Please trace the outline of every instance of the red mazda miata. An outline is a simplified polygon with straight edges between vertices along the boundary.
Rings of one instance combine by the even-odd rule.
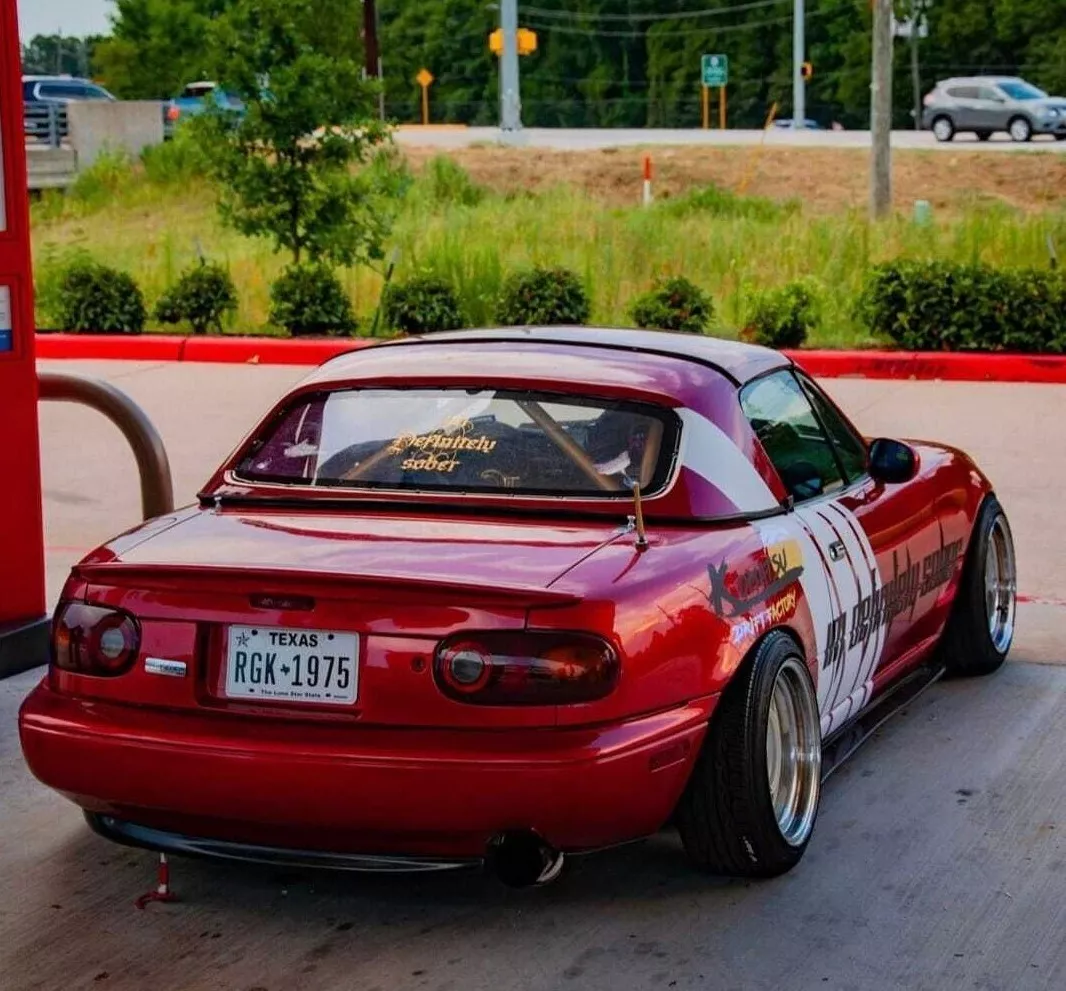
[[[137,527],[90,554],[72,571],[55,614],[52,667],[20,711],[21,742],[33,773],[83,808],[95,830],[119,842],[166,852],[368,870],[437,870],[487,863],[512,885],[543,883],[559,873],[564,857],[676,829],[693,864],[712,873],[769,877],[793,868],[810,842],[824,778],[889,712],[943,673],[978,676],[998,669],[1011,647],[1015,618],[1015,559],[1009,523],[988,482],[965,454],[936,444],[864,439],[811,379],[778,352],[706,338],[635,331],[556,328],[474,331],[386,343],[330,360],[284,398],[207,483],[194,506]]]

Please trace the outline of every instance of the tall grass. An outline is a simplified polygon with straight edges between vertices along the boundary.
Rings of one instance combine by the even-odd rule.
[[[1048,260],[1047,239],[1066,244],[1066,212],[1025,215],[1000,206],[975,206],[959,216],[922,227],[901,216],[875,225],[857,213],[810,217],[796,204],[742,197],[711,188],[696,190],[650,209],[618,209],[602,205],[573,188],[561,187],[536,195],[498,195],[478,187],[449,159],[438,159],[410,187],[391,239],[401,252],[397,280],[420,271],[439,276],[454,284],[471,325],[491,324],[501,283],[509,272],[535,264],[563,265],[578,271],[590,290],[595,323],[625,325],[632,297],[646,290],[656,276],[683,274],[714,295],[722,335],[744,324],[755,292],[811,276],[824,286],[823,322],[810,343],[837,346],[868,340],[852,307],[871,264],[898,256],[986,262],[1002,266],[1045,266]],[[142,164],[107,157],[86,173],[66,197],[48,196],[33,206],[32,219],[41,302],[40,323],[48,326],[47,286],[71,251],[82,251],[132,272],[152,303],[181,270],[201,253],[229,267],[240,292],[241,308],[234,325],[241,333],[260,332],[267,321],[270,284],[286,263],[265,242],[251,241],[219,225],[211,187],[201,176],[194,149],[177,147],[153,152]],[[368,323],[377,305],[382,281],[379,272],[361,269],[341,273],[360,317]]]

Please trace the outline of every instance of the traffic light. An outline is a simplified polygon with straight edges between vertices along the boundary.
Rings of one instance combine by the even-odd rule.
[[[525,56],[534,53],[538,47],[538,36],[533,30],[519,28],[517,32],[518,55]],[[503,54],[503,34],[502,29],[496,29],[489,37],[490,50],[499,57]]]
[[[801,74],[804,81],[809,81],[813,76],[813,66],[811,62],[803,62],[801,70]]]

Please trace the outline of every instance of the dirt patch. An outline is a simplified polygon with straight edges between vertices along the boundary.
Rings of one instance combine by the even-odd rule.
[[[653,150],[656,196],[665,197],[712,183],[725,189],[782,200],[800,199],[809,212],[832,213],[867,207],[869,156],[868,150],[735,147],[664,147]],[[928,200],[938,212],[957,213],[977,202],[1000,203],[1029,213],[1062,204],[1066,180],[1066,155],[1043,153],[916,151],[894,152],[894,197],[897,209],[910,210],[916,199]],[[475,147],[448,152],[478,183],[501,193],[544,190],[561,185],[575,186],[597,200],[618,207],[640,201],[644,149],[611,149],[591,151],[560,151]],[[405,151],[416,170],[437,152],[429,149],[411,148]]]

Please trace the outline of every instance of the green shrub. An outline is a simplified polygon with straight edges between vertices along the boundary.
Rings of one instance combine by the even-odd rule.
[[[518,273],[505,280],[497,310],[497,318],[504,326],[555,325],[581,325],[588,321],[591,310],[588,295],[579,277],[573,271],[563,268],[538,268]]]
[[[332,270],[323,265],[306,263],[290,265],[271,287],[271,302],[270,319],[272,323],[287,330],[294,336],[338,336],[353,333],[357,326],[352,310],[351,302],[342,284]]]
[[[748,321],[741,335],[744,340],[767,347],[778,349],[801,347],[816,327],[819,314],[819,293],[816,284],[809,280],[801,280],[789,283],[780,288],[756,293],[752,297]]]
[[[143,295],[135,280],[128,273],[88,260],[78,260],[69,265],[59,278],[54,291],[53,305],[58,324],[58,329],[84,333],[105,333],[138,334],[143,331],[146,318],[146,309]]]
[[[437,155],[427,163],[422,181],[428,198],[435,204],[442,205],[476,206],[484,199],[485,190],[473,182],[466,170],[451,158],[445,155]]]
[[[68,270],[76,264],[93,263],[92,255],[86,249],[79,247],[61,249],[52,244],[46,244],[35,254],[33,272],[34,296],[37,327],[44,330],[60,329],[62,321],[61,300],[63,283]]]
[[[738,218],[769,222],[779,221],[798,212],[801,204],[795,200],[780,202],[763,197],[740,195],[711,184],[707,186],[691,190],[675,197],[659,201],[657,208],[671,216],[679,218],[702,215],[719,218]]]
[[[209,164],[203,147],[191,131],[179,127],[171,140],[159,144],[146,147],[141,154],[141,160],[146,178],[155,185],[170,186],[205,178],[209,171]]]
[[[940,261],[898,261],[877,266],[869,274],[858,303],[858,316],[874,333],[886,336],[905,349],[924,351],[955,350],[1066,353],[1066,282],[1060,273],[1041,269],[999,269],[979,264],[958,264]]]
[[[184,272],[176,283],[168,289],[158,301],[155,310],[155,319],[166,324],[188,323],[196,334],[202,334],[213,328],[222,334],[222,320],[225,315],[236,311],[238,302],[236,287],[228,271],[220,265],[201,261]]]
[[[431,276],[418,276],[403,284],[390,287],[386,293],[384,307],[386,322],[394,329],[408,333],[431,333],[460,329],[465,325],[459,302],[453,288],[444,280]]]
[[[683,276],[657,280],[652,290],[638,297],[631,307],[630,314],[637,327],[700,334],[705,332],[713,319],[714,307],[711,297],[692,282]]]

